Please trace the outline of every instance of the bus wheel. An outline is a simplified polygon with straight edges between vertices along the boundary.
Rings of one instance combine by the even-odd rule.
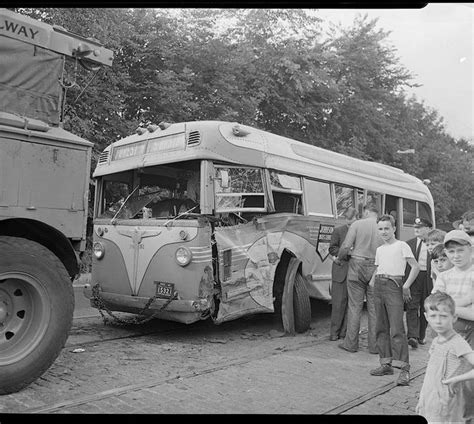
[[[22,389],[37,379],[50,367],[64,346],[71,327],[74,307],[74,294],[70,278],[61,261],[45,247],[33,241],[14,237],[0,237],[0,394],[14,393]]]
[[[290,258],[286,272],[281,307],[283,325],[285,332],[292,334],[295,332],[302,333],[309,329],[311,322],[311,306],[309,296],[305,286],[304,280],[298,269],[300,262],[295,258]]]
[[[294,313],[295,331],[299,333],[302,333],[306,331],[310,328],[311,320],[311,308],[310,299],[301,274],[297,273],[294,281],[293,302]]]

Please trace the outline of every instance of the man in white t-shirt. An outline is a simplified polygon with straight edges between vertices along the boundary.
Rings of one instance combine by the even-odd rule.
[[[370,375],[379,376],[393,374],[392,362],[397,362],[401,370],[396,385],[409,385],[410,378],[409,371],[410,367],[409,360],[408,343],[403,320],[404,312],[404,303],[410,299],[410,287],[417,277],[420,268],[408,243],[395,239],[395,219],[390,215],[382,215],[377,222],[377,227],[384,244],[377,248],[375,258],[376,269],[369,284],[374,286],[374,299],[376,319],[376,345],[381,366],[370,371]],[[405,283],[403,283],[407,262],[411,268]]]

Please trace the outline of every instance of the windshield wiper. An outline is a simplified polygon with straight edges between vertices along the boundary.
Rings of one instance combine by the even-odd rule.
[[[121,211],[124,206],[127,202],[129,198],[133,195],[136,190],[138,189],[139,185],[137,185],[134,190],[130,193],[122,204],[119,209],[111,220],[111,225],[115,225],[117,216]]]

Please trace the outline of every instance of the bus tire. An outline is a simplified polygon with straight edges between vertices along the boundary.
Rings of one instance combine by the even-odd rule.
[[[36,380],[52,365],[64,346],[71,328],[74,308],[74,293],[69,275],[62,263],[52,252],[40,244],[30,240],[14,237],[0,237],[0,352],[0,394],[14,393],[24,388]]]
[[[295,331],[298,333],[302,333],[306,331],[310,328],[311,320],[311,307],[309,295],[306,288],[305,284],[304,279],[300,273],[298,272],[295,277],[294,283],[293,298],[294,321],[295,327]]]

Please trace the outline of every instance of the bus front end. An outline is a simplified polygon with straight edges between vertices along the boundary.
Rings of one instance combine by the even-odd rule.
[[[206,318],[212,313],[213,299],[213,270],[212,263],[211,230],[208,219],[200,213],[199,197],[200,175],[200,161],[188,161],[166,166],[160,165],[128,170],[100,176],[96,180],[96,195],[93,232],[93,256],[91,281],[84,291],[92,306],[109,312],[118,311],[154,317],[188,324]]]

